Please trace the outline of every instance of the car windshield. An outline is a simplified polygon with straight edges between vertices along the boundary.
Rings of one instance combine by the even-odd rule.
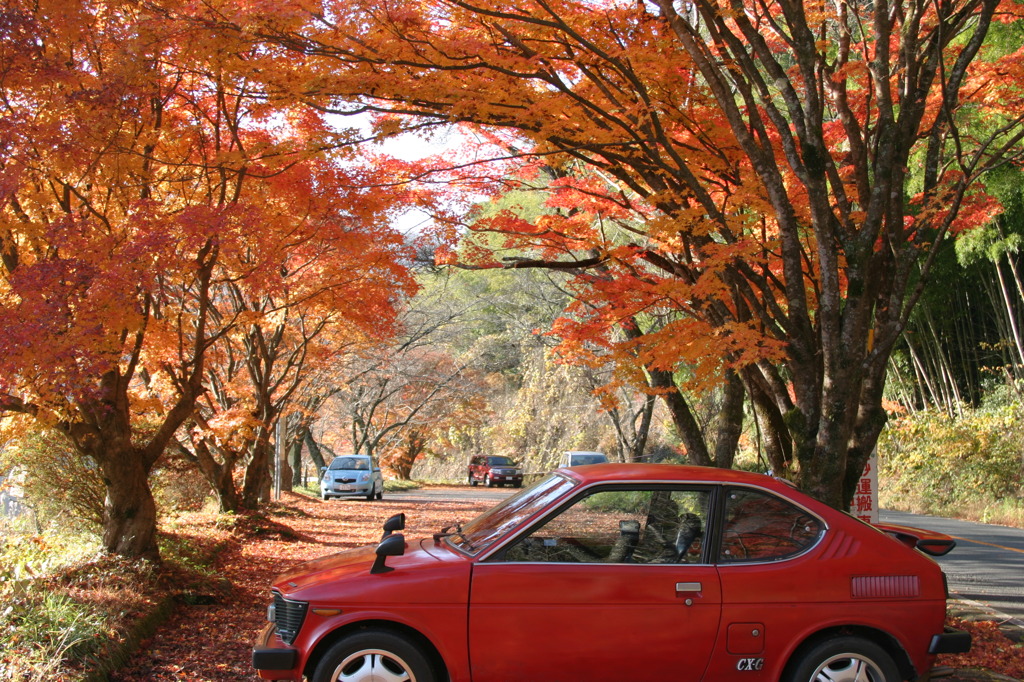
[[[361,457],[338,457],[332,461],[329,468],[332,470],[369,470],[369,459]]]
[[[517,528],[534,514],[575,486],[577,482],[564,476],[553,474],[503,501],[499,504],[468,522],[457,535],[448,536],[447,541],[457,548],[469,554],[475,554],[485,549],[503,536]]]
[[[514,466],[514,462],[508,457],[502,456],[492,456],[487,458],[488,464],[492,466]]]
[[[584,455],[573,455],[571,459],[573,466],[580,465],[603,463],[606,462],[605,456],[601,454],[586,454]]]

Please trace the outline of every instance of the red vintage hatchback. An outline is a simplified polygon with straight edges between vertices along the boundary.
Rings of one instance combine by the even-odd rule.
[[[320,682],[386,680],[477,682],[698,681],[888,682],[929,679],[935,654],[969,650],[969,634],[945,628],[946,587],[942,570],[924,553],[943,554],[955,545],[949,537],[905,527],[873,527],[811,499],[783,481],[757,474],[687,466],[606,464],[561,469],[467,523],[447,528],[430,538],[405,541],[403,514],[388,519],[380,545],[325,556],[280,577],[273,586],[268,623],[252,654],[261,678]]]

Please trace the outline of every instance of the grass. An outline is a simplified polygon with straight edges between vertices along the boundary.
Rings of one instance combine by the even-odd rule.
[[[976,498],[953,502],[947,502],[933,495],[894,494],[886,490],[883,482],[880,494],[880,506],[885,509],[935,516],[954,518],[989,524],[1020,528],[1024,528],[1024,498],[1009,498],[998,500]]]
[[[143,637],[148,636],[171,609],[174,597],[187,600],[190,594],[204,594],[224,588],[210,569],[217,550],[230,535],[230,524],[219,523],[217,516],[208,514],[162,525],[159,538],[163,560],[160,565],[124,559],[102,553],[97,536],[83,530],[71,532],[53,528],[37,534],[11,525],[0,526],[0,624],[0,679],[15,679],[27,682],[61,679],[105,679],[106,673],[120,665]]]

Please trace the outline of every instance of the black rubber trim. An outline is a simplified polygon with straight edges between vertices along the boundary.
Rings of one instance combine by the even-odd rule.
[[[933,636],[929,648],[929,654],[946,654],[965,653],[969,651],[971,647],[971,636],[968,632],[947,626],[944,632]]]
[[[295,667],[297,658],[297,651],[293,649],[289,649],[270,647],[254,647],[252,654],[252,662],[255,669],[276,671],[289,670]]]

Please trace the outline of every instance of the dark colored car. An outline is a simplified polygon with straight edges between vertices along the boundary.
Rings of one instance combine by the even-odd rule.
[[[948,536],[908,527],[872,526],[808,497],[783,481],[762,475],[705,467],[652,464],[605,464],[560,469],[465,524],[454,524],[431,537],[405,542],[401,513],[388,520],[378,546],[344,551],[295,568],[275,580],[268,623],[252,654],[261,678],[321,682],[388,679],[421,682],[673,681],[686,682],[892,682],[929,679],[936,654],[968,651],[970,635],[944,626],[947,598],[944,574],[928,554],[942,555],[956,544]]]
[[[510,458],[505,456],[489,455],[480,455],[471,458],[468,465],[467,479],[469,484],[474,486],[481,482],[488,487],[499,485],[503,486],[509,484],[515,487],[521,487],[523,482],[523,470]]]

